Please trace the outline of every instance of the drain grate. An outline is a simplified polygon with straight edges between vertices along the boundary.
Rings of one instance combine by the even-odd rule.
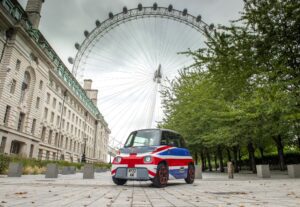
[[[248,193],[244,192],[204,192],[206,193],[218,195],[244,195]]]

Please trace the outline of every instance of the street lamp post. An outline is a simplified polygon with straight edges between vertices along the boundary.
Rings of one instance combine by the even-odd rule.
[[[86,133],[86,122],[88,114],[88,112],[85,112],[85,119],[84,134],[84,139],[83,137],[84,141],[84,147],[81,161],[82,163],[86,163],[86,144],[87,140]]]
[[[59,143],[60,143],[61,135],[62,119],[64,111],[64,109],[65,99],[67,95],[67,91],[66,89],[63,93],[63,100],[62,104],[61,113],[59,127],[59,133],[58,131],[59,135],[58,138],[57,142],[58,140],[57,147],[57,159],[58,161],[59,147],[61,147]]]

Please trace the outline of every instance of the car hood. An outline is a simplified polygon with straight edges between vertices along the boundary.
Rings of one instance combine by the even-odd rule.
[[[147,153],[155,151],[158,147],[159,146],[145,146],[141,147],[135,147],[121,148],[120,151],[121,154],[136,154]]]

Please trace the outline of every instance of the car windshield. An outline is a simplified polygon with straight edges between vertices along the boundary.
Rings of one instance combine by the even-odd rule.
[[[149,146],[156,146],[160,144],[160,130],[150,129],[152,130],[145,130],[135,131],[130,134],[124,146],[126,148],[130,147]]]

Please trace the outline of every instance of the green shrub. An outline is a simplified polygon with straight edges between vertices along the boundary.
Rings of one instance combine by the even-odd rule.
[[[11,160],[9,156],[2,154],[0,154],[0,174],[4,174],[8,168],[9,164],[9,163]]]

